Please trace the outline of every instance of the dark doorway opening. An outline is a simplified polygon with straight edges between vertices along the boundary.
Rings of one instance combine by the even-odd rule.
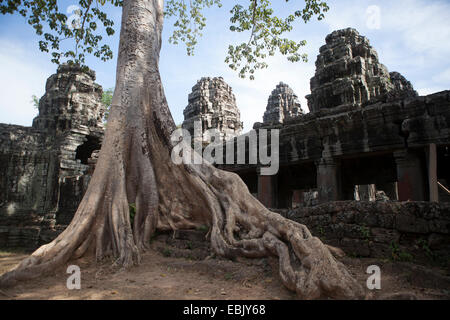
[[[98,138],[91,136],[87,136],[87,140],[84,143],[77,147],[76,152],[76,159],[80,160],[82,164],[88,164],[88,160],[91,156],[94,150],[100,150],[101,146],[100,141]]]
[[[256,171],[255,169],[255,171],[251,171],[239,172],[238,173],[241,178],[247,186],[251,194],[257,194],[258,190],[258,177]]]

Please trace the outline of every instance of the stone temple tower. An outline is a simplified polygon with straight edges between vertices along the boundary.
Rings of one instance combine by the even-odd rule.
[[[206,130],[211,129],[217,129],[220,133],[220,139],[224,141],[239,135],[243,129],[243,124],[240,120],[240,112],[236,104],[235,97],[230,86],[226,84],[222,77],[203,77],[195,84],[188,98],[188,105],[184,110],[184,120],[182,127],[190,132],[191,136],[196,140],[201,139],[204,143],[211,140]],[[201,121],[202,127],[202,131],[201,136],[194,136],[194,122]]]
[[[46,86],[46,92],[39,102],[39,114],[33,121],[33,128],[57,135],[75,129],[88,131],[87,134],[98,135],[103,135],[104,128],[103,119],[105,108],[101,102],[102,92],[102,87],[95,82],[95,72],[89,69],[83,70],[80,66],[64,64],[58,67],[57,73],[52,75],[47,79]]]
[[[390,77],[391,81],[394,86],[394,90],[393,95],[395,97],[404,98],[408,98],[417,97],[418,95],[417,91],[415,91],[415,90],[410,82],[404,76],[397,72],[390,72]]]
[[[349,28],[341,30],[335,31],[326,37],[326,44],[320,48],[316,63],[316,72],[310,83],[311,89],[311,94],[306,97],[308,101],[308,106],[311,112],[317,112],[322,109],[332,108],[342,105],[351,105],[360,106],[366,102],[378,96],[383,95],[391,91],[395,88],[391,81],[387,68],[379,62],[377,52],[372,47],[366,37],[362,36],[354,29]]]
[[[58,71],[47,79],[45,93],[39,101],[39,114],[33,121],[32,127],[0,124],[0,204],[0,247],[6,244],[12,246],[19,244],[33,248],[53,237],[60,231],[54,229],[55,224],[66,225],[70,222],[87,187],[95,164],[96,151],[100,149],[104,133],[104,125],[103,120],[105,108],[101,101],[102,87],[95,82],[95,72],[75,65],[64,64],[58,67]],[[20,221],[26,228],[15,228],[11,221]]]
[[[53,204],[58,223],[69,223],[77,206],[87,188],[96,159],[97,153],[100,149],[104,134],[104,118],[105,108],[101,99],[103,91],[101,86],[95,82],[96,78],[95,71],[75,65],[64,64],[58,67],[57,73],[49,77],[46,84],[46,92],[39,102],[39,114],[33,121],[33,128],[41,132],[43,136],[47,137],[47,144],[52,146],[53,151],[57,158],[55,162],[54,185],[51,189],[57,196],[57,202]]]
[[[297,96],[293,91],[286,83],[280,82],[272,92],[268,99],[267,107],[263,117],[263,123],[271,122],[278,123],[283,123],[285,119],[292,118],[297,116],[302,115],[302,110]]]

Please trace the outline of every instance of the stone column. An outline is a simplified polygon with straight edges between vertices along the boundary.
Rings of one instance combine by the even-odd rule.
[[[370,184],[366,185],[358,185],[359,200],[362,201],[375,201],[376,199],[376,189],[374,184]]]
[[[394,152],[394,156],[397,167],[398,197],[399,201],[405,201],[409,200],[414,201],[425,201],[424,182],[420,159],[416,154],[404,150]]]
[[[438,202],[439,200],[438,193],[439,193],[438,189],[437,178],[437,159],[436,144],[432,143],[428,147],[426,151],[427,157],[428,178],[429,194],[429,201]]]
[[[259,167],[257,170],[258,178],[258,200],[264,205],[268,208],[277,208],[277,175],[261,175],[261,171]]]
[[[334,201],[341,200],[341,192],[340,165],[332,158],[323,158],[317,161],[316,160],[317,173],[317,177],[318,199],[319,203],[324,203],[330,201]]]

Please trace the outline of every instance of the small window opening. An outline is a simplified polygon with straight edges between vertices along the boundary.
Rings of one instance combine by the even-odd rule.
[[[88,160],[91,156],[93,152],[93,151],[98,150],[102,147],[101,146],[99,139],[91,136],[87,136],[87,140],[84,143],[77,147],[76,152],[76,159],[80,160],[82,164],[88,164]]]

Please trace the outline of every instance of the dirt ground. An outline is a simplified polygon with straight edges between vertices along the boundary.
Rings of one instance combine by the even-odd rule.
[[[0,290],[0,299],[151,299],[160,300],[183,299],[233,300],[250,299],[260,300],[273,299],[296,299],[296,295],[284,288],[276,272],[271,271],[276,267],[276,261],[265,259],[240,259],[233,261],[215,257],[211,253],[209,247],[188,239],[175,240],[168,237],[160,237],[152,242],[152,249],[145,253],[140,265],[124,271],[113,268],[110,260],[94,264],[88,257],[68,263],[78,265],[81,270],[81,290],[68,290],[66,286],[67,277],[66,265],[48,276],[21,283],[11,288]],[[387,260],[343,257],[341,260],[364,287],[368,276],[365,271],[369,265],[378,265],[381,269],[381,290],[367,290],[367,299],[450,299],[450,279],[444,270],[437,268],[425,267],[409,263],[394,262]],[[0,274],[6,271],[26,257],[26,252],[0,251]]]

